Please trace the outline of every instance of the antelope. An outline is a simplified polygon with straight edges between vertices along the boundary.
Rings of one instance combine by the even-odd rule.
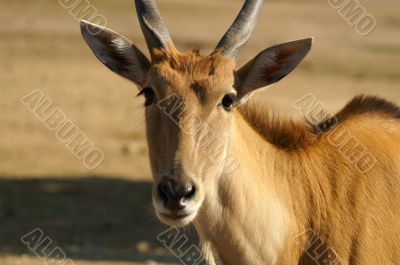
[[[250,99],[254,92],[277,82],[291,72],[302,61],[312,46],[312,37],[283,43],[264,50],[241,68],[236,69],[236,62],[242,48],[251,36],[263,5],[264,0],[246,0],[236,19],[210,55],[204,56],[197,49],[181,54],[174,45],[154,0],[135,0],[137,14],[150,53],[151,61],[127,38],[115,32],[86,21],[81,21],[81,31],[86,42],[98,59],[114,72],[132,81],[138,86],[141,95],[145,97],[146,131],[153,182],[152,198],[155,212],[160,221],[172,227],[180,227],[192,224],[198,233],[203,254],[209,264],[250,265],[268,264],[272,265],[307,264],[391,265],[400,263],[400,109],[393,103],[377,97],[361,95],[355,98],[333,117],[311,127],[303,121],[286,120],[275,117],[260,103]],[[344,152],[354,159],[360,151],[350,146],[346,151],[332,143],[332,139],[341,139],[348,133],[377,159],[369,171],[357,169],[353,161]],[[345,133],[337,128],[346,128]]]

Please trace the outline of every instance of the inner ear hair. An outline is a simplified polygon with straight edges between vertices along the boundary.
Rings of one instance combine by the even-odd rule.
[[[141,86],[145,84],[147,78],[147,74],[150,68],[150,62],[142,52],[126,37],[109,29],[96,25],[86,21],[81,21],[81,31],[85,41],[98,59],[106,66],[114,72],[128,79]]]
[[[264,50],[241,68],[235,73],[235,82],[234,87],[238,92],[238,97],[248,98],[248,93],[260,88],[276,83],[287,75],[296,68],[303,59],[308,53],[311,48],[313,38],[306,38],[277,45]]]

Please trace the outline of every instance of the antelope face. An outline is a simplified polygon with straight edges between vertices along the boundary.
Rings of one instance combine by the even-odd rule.
[[[194,51],[184,54],[178,52],[174,46],[153,0],[135,0],[138,17],[150,51],[151,61],[134,45],[125,37],[108,29],[83,21],[81,23],[81,30],[84,38],[96,56],[111,70],[132,81],[139,87],[139,94],[145,98],[146,127],[151,166],[154,180],[153,191],[153,204],[157,215],[161,221],[170,226],[185,226],[195,219],[206,196],[217,189],[210,189],[218,184],[218,179],[222,174],[232,170],[228,152],[231,141],[231,128],[233,121],[232,109],[246,101],[254,90],[277,82],[294,69],[308,52],[311,46],[311,38],[284,43],[263,51],[239,70],[235,70],[235,61],[239,54],[239,50],[248,40],[254,29],[255,21],[261,10],[263,0],[247,0],[234,23],[218,44],[214,52],[208,56],[203,56]]]
[[[236,92],[233,86],[234,64],[232,60],[224,59],[218,55],[203,57],[193,52],[183,55],[177,53],[172,56],[166,54],[157,59],[158,63],[153,65],[149,71],[148,80],[140,93],[145,97],[145,104],[147,135],[152,170],[154,178],[153,203],[160,220],[169,225],[178,226],[187,224],[194,219],[206,194],[205,184],[221,175],[225,163],[231,120],[231,113],[236,96]]]

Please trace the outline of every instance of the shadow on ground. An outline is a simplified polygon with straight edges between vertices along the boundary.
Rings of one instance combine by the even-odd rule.
[[[176,259],[157,241],[157,234],[167,229],[159,223],[154,215],[151,204],[151,182],[137,182],[101,177],[70,178],[16,179],[0,177],[0,255],[32,255],[29,250],[21,241],[21,237],[34,229],[39,228],[59,246],[64,250],[68,258],[88,260],[141,261],[152,260],[162,262],[171,262],[176,263]]]

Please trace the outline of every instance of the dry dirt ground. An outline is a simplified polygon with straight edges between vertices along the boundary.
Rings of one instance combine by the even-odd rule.
[[[176,262],[156,239],[157,233],[163,230],[152,213],[150,196],[151,184],[143,126],[142,98],[135,98],[137,91],[134,85],[110,72],[93,56],[81,38],[78,19],[82,16],[79,11],[63,8],[57,0],[0,0],[0,136],[0,265],[43,264],[20,241],[20,237],[38,226],[78,264],[88,265],[172,263]],[[293,102],[312,92],[329,112],[335,112],[355,95],[362,93],[375,94],[400,104],[400,19],[399,14],[400,2],[392,0],[365,0],[359,1],[376,18],[377,26],[369,36],[362,36],[340,16],[327,0],[272,0],[267,2],[255,34],[240,59],[240,65],[266,47],[285,41],[312,35],[316,38],[312,52],[296,71],[276,85],[258,93],[258,97],[282,116],[299,118],[301,113],[293,107]],[[224,0],[159,0],[159,6],[178,48],[182,50],[198,46],[203,53],[209,53],[231,22],[239,9],[242,1]],[[20,98],[37,89],[41,89],[105,154],[104,162],[96,170],[89,170],[20,102]],[[142,50],[146,51],[131,0],[88,0],[107,20],[108,26],[130,37]]]

